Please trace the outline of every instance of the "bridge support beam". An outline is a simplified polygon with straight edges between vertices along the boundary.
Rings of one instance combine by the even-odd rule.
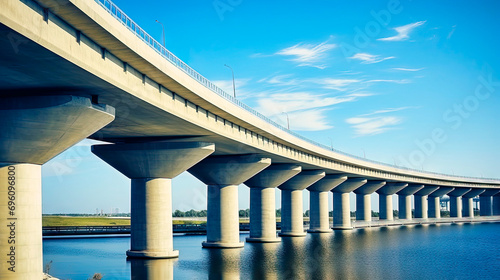
[[[393,205],[392,196],[399,191],[409,185],[405,183],[397,183],[389,182],[383,187],[376,191],[379,195],[379,219],[384,220],[393,221]]]
[[[452,191],[454,190],[454,188],[448,187],[439,187],[438,189],[430,194],[429,193],[428,204],[429,208],[428,210],[428,214],[429,218],[435,218],[440,219],[441,217],[440,197],[447,194]]]
[[[493,215],[500,215],[500,193],[494,196],[493,197],[492,201],[493,205],[492,208]]]
[[[333,195],[333,229],[352,229],[351,222],[349,193],[367,183],[367,180],[363,178],[350,178],[338,186],[332,189]]]
[[[239,156],[215,156],[207,158],[187,171],[193,175],[201,181],[208,185],[207,188],[207,239],[201,246],[208,248],[232,248],[243,247],[244,243],[240,242],[239,233],[238,186],[260,172],[271,164],[271,159],[255,155],[243,155]]]
[[[246,185],[250,187],[250,237],[246,238],[246,242],[261,242],[263,243],[278,242],[282,239],[276,236],[276,218],[275,195],[275,188],[302,171],[300,166],[291,164],[276,164],[268,167],[245,182]]]
[[[339,175],[326,175],[325,177],[307,188],[310,192],[310,224],[308,232],[314,233],[331,232],[330,224],[329,220],[328,197],[329,191],[337,186],[346,180],[347,180],[347,176]]]
[[[463,195],[462,204],[462,216],[464,217],[468,217],[473,218],[474,216],[474,205],[473,198],[481,194],[486,190],[482,189],[472,189],[472,190]]]
[[[455,189],[447,195],[450,197],[450,217],[462,218],[462,196],[471,190],[471,188],[455,188]]]
[[[398,192],[398,214],[399,212],[398,219],[412,220],[411,196],[420,190],[424,188],[424,185],[414,184],[409,184],[408,186]]]
[[[425,186],[425,187],[414,194],[415,208],[415,218],[427,219],[428,217],[428,195],[433,192],[437,190],[439,187],[435,186]]]
[[[202,142],[150,142],[148,143],[135,143],[104,145],[93,145],[92,152],[126,176],[131,179],[131,246],[127,253],[128,257],[153,258],[173,258],[178,257],[179,252],[173,249],[172,210],[171,187],[171,179],[172,179],[215,151],[215,144]]]
[[[500,190],[496,189],[488,189],[480,195],[480,216],[492,216],[493,214],[493,196],[499,193],[500,191]]]
[[[4,211],[0,211],[0,237],[0,279],[43,279],[42,250],[42,211],[41,188],[41,165],[78,142],[89,136],[109,123],[114,119],[114,108],[103,105],[92,104],[89,98],[59,95],[57,96],[1,97],[0,103],[0,208]]]
[[[382,187],[387,183],[383,181],[368,181],[368,182],[355,190],[353,191],[356,195],[356,221],[365,222],[369,222],[372,220],[371,215],[372,217],[371,202],[371,194]]]
[[[282,198],[281,199],[282,206],[281,211],[281,231],[279,235],[283,236],[299,237],[307,235],[304,231],[303,224],[303,190],[311,185],[325,176],[325,172],[318,170],[312,170],[308,171],[303,171],[278,187],[281,191]]]

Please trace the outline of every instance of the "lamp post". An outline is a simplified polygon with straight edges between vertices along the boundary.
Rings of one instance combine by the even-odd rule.
[[[289,121],[289,117],[287,112],[283,112],[281,113],[286,114],[287,120],[287,129],[290,130]]]
[[[232,74],[233,90],[233,94],[236,99],[235,85],[234,72],[233,70],[229,65],[225,64],[223,65],[227,67],[231,70]]]
[[[161,24],[162,28],[162,35],[163,35],[162,39],[163,47],[165,47],[165,36],[164,27],[163,23],[158,20],[155,21],[160,24]]]

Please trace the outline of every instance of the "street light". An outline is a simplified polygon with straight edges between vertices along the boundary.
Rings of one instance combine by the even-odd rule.
[[[363,155],[366,160],[366,158],[365,150],[364,149],[360,149],[363,151]]]
[[[232,74],[233,88],[233,94],[236,99],[235,86],[234,72],[233,70],[229,65],[225,64],[223,65],[227,67],[231,70]]]
[[[287,128],[289,131],[290,127],[289,122],[289,117],[287,112],[283,112],[281,113],[286,114],[287,118]]]
[[[330,141],[331,146],[330,144],[331,147],[332,152],[333,150],[333,141],[331,137],[328,137]]]
[[[163,42],[162,40],[163,44],[163,47],[165,47],[165,36],[164,27],[163,23],[162,23],[158,20],[156,20],[156,22],[162,25],[162,31],[163,39],[162,37]]]

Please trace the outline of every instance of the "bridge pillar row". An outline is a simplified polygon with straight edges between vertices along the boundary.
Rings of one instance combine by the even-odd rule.
[[[332,189],[333,195],[333,229],[352,229],[351,221],[350,208],[350,204],[349,193],[353,191],[367,183],[367,180],[363,178],[350,178],[338,186]]]
[[[371,194],[382,187],[387,183],[383,181],[368,181],[367,183],[356,189],[353,191],[356,195],[356,221],[365,222],[369,222],[372,220],[371,199]]]
[[[462,204],[462,216],[464,217],[468,217],[473,218],[474,216],[474,205],[473,198],[481,194],[486,190],[482,189],[472,189],[472,190],[463,195]]]
[[[55,96],[5,97],[0,98],[0,186],[0,237],[0,279],[43,279],[42,235],[41,166],[48,161],[73,145],[91,135],[114,120],[114,108],[105,105],[93,104],[89,98],[59,95]]]
[[[493,195],[492,202],[492,214],[495,215],[500,215],[500,193],[499,193],[494,196]]]
[[[214,152],[216,146],[212,143],[198,142],[148,142],[146,143],[130,143],[92,146],[92,152],[126,176],[131,179],[131,244],[126,256],[144,258],[176,258],[179,254],[173,247],[171,180],[207,156]]]
[[[408,183],[401,183],[389,182],[383,187],[376,191],[379,195],[379,219],[382,220],[393,221],[393,203],[392,196],[399,191],[408,186]]]
[[[297,237],[302,237],[306,235],[303,226],[303,190],[319,180],[325,176],[325,172],[320,170],[306,170],[308,171],[303,171],[278,187],[281,191],[281,201],[282,205],[281,210],[281,231],[278,235],[282,236]]]
[[[439,187],[438,189],[430,194],[429,193],[428,202],[428,216],[429,218],[433,218],[440,219],[441,217],[441,213],[440,198],[444,195],[445,195],[454,190],[454,188],[448,187]]]
[[[207,240],[201,244],[206,248],[234,248],[243,247],[244,243],[240,242],[239,231],[238,186],[266,168],[271,164],[271,159],[253,154],[249,155],[223,156],[208,157],[188,170],[191,174],[207,185]]]
[[[259,242],[263,243],[280,242],[281,238],[277,237],[276,232],[276,223],[275,188],[301,172],[301,166],[292,164],[276,164],[268,167],[245,182],[245,185],[250,186],[250,236],[245,240],[248,242]]]
[[[450,197],[450,217],[461,218],[462,218],[462,196],[471,190],[471,188],[456,188],[447,195]]]
[[[416,184],[409,184],[408,186],[398,192],[397,191],[398,197],[398,211],[399,215],[398,216],[399,219],[412,220],[411,196],[420,190],[424,188],[424,185]]]
[[[433,192],[437,190],[439,187],[435,186],[425,186],[425,187],[414,194],[415,208],[415,218],[427,219],[428,217],[428,195]]]
[[[337,186],[346,180],[347,180],[347,176],[339,175],[326,175],[324,178],[311,185],[307,189],[310,193],[310,210],[309,214],[310,218],[310,222],[308,232],[314,233],[331,232],[330,224],[329,220],[328,197],[329,191]]]
[[[493,210],[493,200],[494,196],[500,192],[500,190],[496,189],[486,189],[480,196],[480,216],[492,216],[494,211]]]

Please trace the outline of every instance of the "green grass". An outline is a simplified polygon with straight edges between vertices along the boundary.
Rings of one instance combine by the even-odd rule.
[[[126,225],[130,225],[130,219],[115,219],[95,217],[72,217],[50,216],[43,216],[42,219],[42,226],[103,226]]]

